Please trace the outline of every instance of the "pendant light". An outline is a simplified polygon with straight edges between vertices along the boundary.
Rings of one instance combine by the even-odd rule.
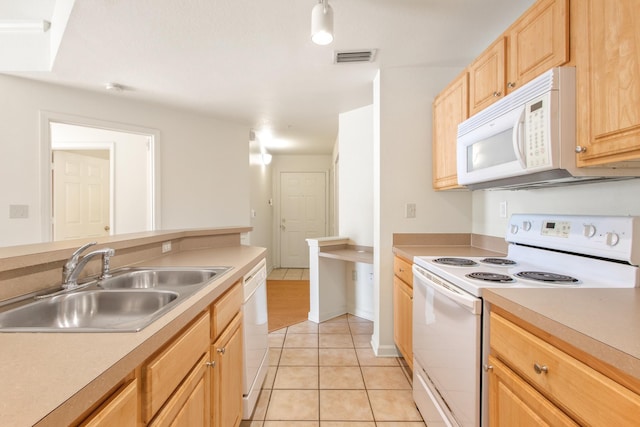
[[[319,0],[319,3],[312,8],[311,33],[312,41],[319,45],[325,45],[330,44],[333,40],[333,11],[327,0]]]

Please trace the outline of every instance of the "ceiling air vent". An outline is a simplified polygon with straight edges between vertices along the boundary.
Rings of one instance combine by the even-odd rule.
[[[334,62],[337,63],[346,63],[369,62],[373,62],[375,58],[376,53],[376,49],[371,49],[367,50],[363,50],[341,51],[335,51]]]

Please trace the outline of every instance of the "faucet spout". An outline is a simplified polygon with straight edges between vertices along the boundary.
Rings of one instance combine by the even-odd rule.
[[[115,250],[111,248],[105,248],[97,250],[88,253],[74,265],[72,270],[69,273],[62,285],[65,290],[74,289],[78,287],[78,282],[77,284],[78,277],[83,269],[90,260],[97,256],[102,256],[102,270],[99,279],[110,277],[110,257],[115,255]]]
[[[63,285],[67,283],[71,274],[76,267],[78,263],[80,255],[88,248],[92,246],[97,244],[97,242],[90,242],[83,245],[73,252],[72,254],[63,267],[62,274],[62,281]]]

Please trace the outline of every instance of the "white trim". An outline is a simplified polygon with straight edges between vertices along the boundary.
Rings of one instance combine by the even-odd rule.
[[[150,184],[152,189],[151,216],[151,230],[161,229],[161,213],[160,134],[159,130],[140,126],[120,123],[55,112],[40,110],[40,142],[41,150],[39,170],[41,174],[40,180],[41,212],[42,241],[51,241],[52,237],[51,210],[51,141],[50,122],[96,128],[145,135],[149,135],[150,139],[150,168],[153,178]]]

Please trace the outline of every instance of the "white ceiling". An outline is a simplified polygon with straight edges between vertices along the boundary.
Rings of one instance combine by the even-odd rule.
[[[334,12],[334,43],[323,48],[310,42],[310,15],[316,0],[77,0],[74,5],[51,72],[10,72],[14,75],[102,92],[106,83],[115,81],[129,89],[112,95],[180,106],[257,128],[269,126],[282,148],[272,147],[270,152],[302,154],[330,153],[337,134],[338,114],[372,103],[372,82],[377,69],[411,66],[464,67],[505,29],[519,15],[535,0],[329,0]],[[49,13],[55,0],[0,0],[0,19],[25,19],[37,14]],[[334,50],[378,49],[374,63],[333,64]]]

